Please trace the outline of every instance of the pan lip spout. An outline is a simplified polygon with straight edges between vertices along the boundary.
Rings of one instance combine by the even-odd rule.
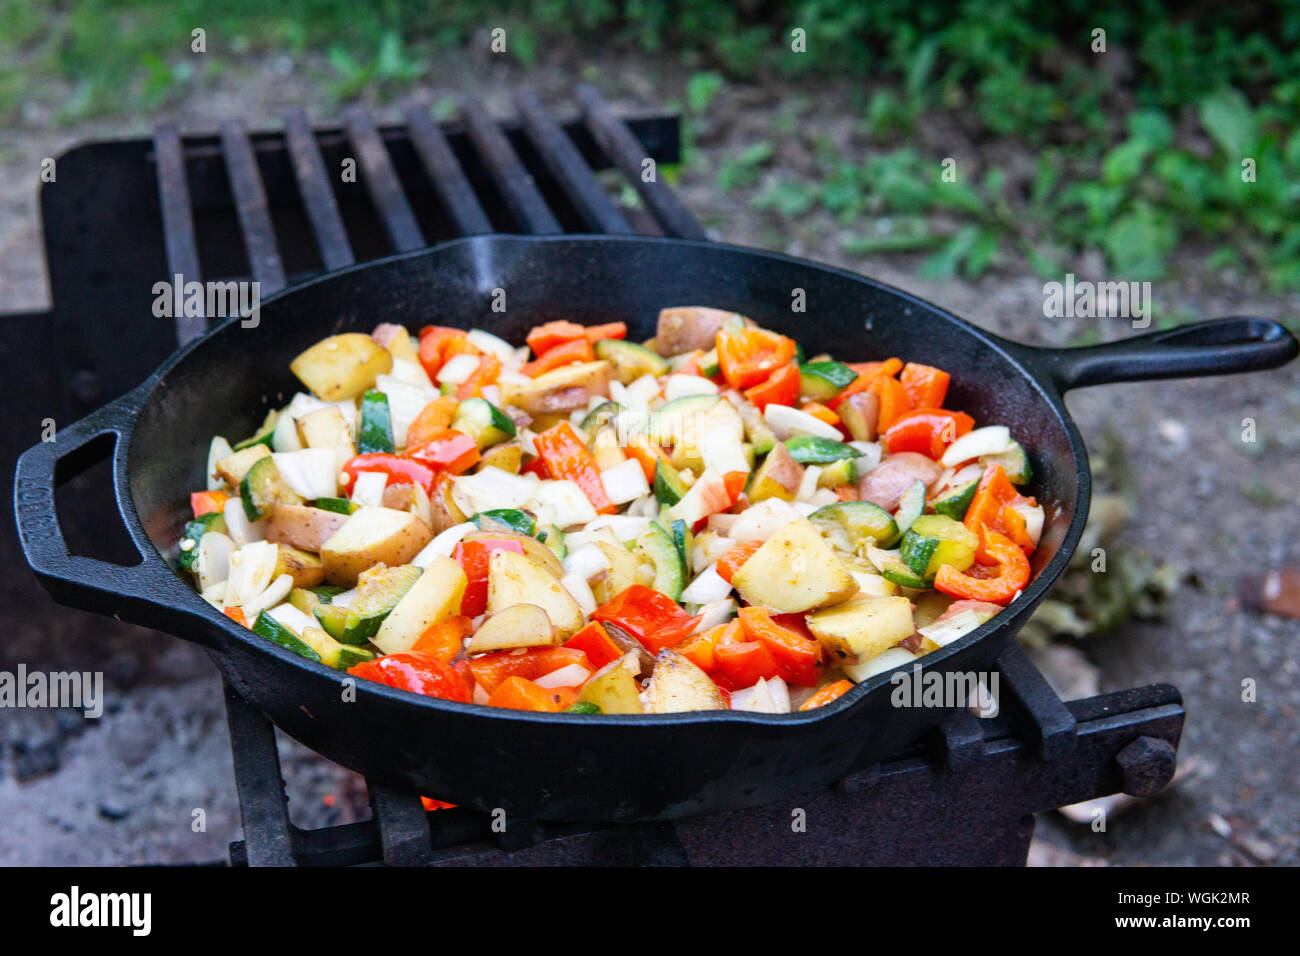
[[[1053,555],[1024,590],[1001,614],[963,637],[914,661],[923,668],[940,667],[972,646],[1002,631],[1012,635],[1064,570],[1081,537],[1090,501],[1090,475],[1084,443],[1054,383],[1030,360],[1028,347],[1008,341],[904,290],[842,268],[769,251],[718,242],[657,237],[594,235],[523,236],[493,234],[456,238],[428,248],[398,254],[325,273],[267,297],[261,304],[261,322],[273,324],[278,303],[351,275],[437,256],[466,255],[475,262],[487,262],[513,248],[523,250],[546,245],[665,248],[704,254],[734,256],[822,273],[879,290],[907,304],[952,323],[1021,372],[1042,404],[1042,414],[1057,417],[1072,451],[1075,476],[1072,517]],[[427,697],[368,681],[357,681],[359,692],[399,709],[428,713],[429,709],[494,720],[629,729],[635,727],[662,728],[686,724],[732,723],[761,725],[795,731],[813,724],[841,719],[862,707],[866,699],[888,684],[895,671],[885,671],[857,685],[831,704],[805,712],[770,714],[735,711],[699,711],[665,714],[625,715],[550,714],[508,710]],[[255,643],[257,651],[320,676],[335,685],[348,675],[301,657],[234,623],[190,588],[177,609],[211,640]],[[130,396],[135,400],[122,438],[132,447],[136,422],[145,406],[164,397],[169,375],[191,355],[240,318],[234,316],[177,350]],[[151,549],[159,562],[164,560],[143,526],[128,484],[125,480],[115,488],[119,509],[136,544]]]

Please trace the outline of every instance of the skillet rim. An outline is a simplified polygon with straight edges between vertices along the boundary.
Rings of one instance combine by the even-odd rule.
[[[1076,484],[1073,517],[1055,554],[1008,609],[1016,608],[1015,617],[1027,615],[1061,574],[1073,554],[1086,522],[1091,496],[1091,475],[1085,444],[1057,389],[1045,369],[1036,367],[1034,356],[1044,350],[1003,338],[903,289],[846,269],[780,253],[724,242],[633,235],[573,234],[537,236],[493,233],[464,237],[326,272],[272,294],[259,304],[262,309],[295,294],[351,274],[446,253],[461,246],[492,245],[592,244],[671,247],[685,250],[720,251],[820,272],[870,286],[949,321],[1012,364],[1029,382],[1038,396],[1064,427],[1073,455]],[[739,722],[774,728],[801,728],[821,721],[843,718],[891,681],[893,675],[920,665],[924,672],[1012,624],[996,616],[965,636],[910,663],[872,676],[827,705],[804,712],[769,714],[744,711],[691,711],[663,714],[592,715],[519,711],[429,697],[367,680],[356,680],[356,692],[377,695],[391,705],[417,712],[432,711],[507,721],[593,725],[622,728],[645,726],[661,728],[681,724]],[[172,602],[173,609],[262,653],[336,683],[349,675],[298,655],[243,628],[208,604],[182,578],[147,533],[130,489],[129,466],[135,445],[135,429],[145,405],[153,398],[164,378],[190,355],[242,318],[234,315],[179,348],[143,382],[120,400],[125,410],[126,453],[121,458],[121,475],[115,475],[115,492],[127,529],[148,563],[146,548],[153,552],[184,589],[183,603]]]

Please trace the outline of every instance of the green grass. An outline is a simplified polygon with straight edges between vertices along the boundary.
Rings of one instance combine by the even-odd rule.
[[[1260,276],[1274,291],[1300,287],[1300,5],[1202,4],[1191,14],[1172,13],[1158,0],[967,0],[918,4],[905,0],[777,0],[735,6],[708,0],[463,0],[452,5],[400,0],[287,0],[281,3],[192,0],[5,0],[0,6],[0,123],[14,124],[28,102],[46,106],[62,121],[160,109],[270,55],[289,55],[332,100],[399,95],[421,81],[431,60],[482,42],[495,25],[508,28],[510,56],[527,67],[545,58],[550,41],[568,37],[609,51],[640,50],[681,66],[681,106],[689,116],[704,116],[730,85],[774,78],[793,86],[841,80],[858,94],[859,137],[871,146],[847,156],[815,140],[816,174],[773,182],[769,171],[787,138],[802,135],[819,110],[816,96],[773,112],[771,134],[724,159],[714,173],[720,190],[745,197],[776,225],[820,211],[850,233],[843,250],[854,255],[924,252],[924,275],[972,277],[1003,265],[1057,277],[1082,250],[1099,249],[1114,274],[1136,279],[1161,278],[1175,253],[1196,250],[1205,272],[1233,269]],[[997,167],[940,178],[942,157],[917,149],[917,129],[938,119],[961,132],[982,157],[1020,150],[1036,157],[1037,169],[1028,184]],[[1092,51],[1092,30],[1105,27],[1107,53]],[[189,49],[194,28],[206,30],[207,52]],[[794,28],[806,33],[807,53],[790,49]],[[1242,181],[1242,158],[1254,160],[1254,182]]]

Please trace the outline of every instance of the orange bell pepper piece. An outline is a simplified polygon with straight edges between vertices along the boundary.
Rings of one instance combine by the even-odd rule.
[[[877,376],[866,389],[877,395],[880,402],[878,421],[878,430],[885,431],[905,414],[913,409],[911,400],[902,384],[896,379],[886,376]]]
[[[550,348],[538,358],[522,366],[521,372],[530,377],[536,377],[551,370],[569,364],[593,361],[595,356],[591,343],[585,338],[579,338]]]
[[[891,377],[897,374],[903,367],[902,361],[894,356],[883,361],[859,363],[849,363],[849,367],[858,374],[858,378],[825,404],[835,411],[846,398],[859,392],[867,390],[875,379],[882,376]]]
[[[996,561],[996,570],[990,573],[980,565],[974,565],[966,572],[960,572],[950,565],[942,565],[936,574],[934,584],[935,589],[958,599],[984,601],[1001,605],[1007,605],[1029,582],[1030,566],[1023,550],[1015,542],[985,526],[980,526],[981,549]]]
[[[646,435],[633,435],[628,439],[625,451],[640,464],[647,481],[653,485],[657,463],[661,460],[667,462],[669,459],[660,446],[656,444]]]
[[[579,486],[599,514],[611,514],[616,512],[616,507],[609,501],[593,456],[578,436],[571,423],[563,420],[534,438],[534,444],[546,475],[553,479],[571,480]]]
[[[547,689],[539,686],[532,681],[518,676],[512,676],[503,681],[491,694],[487,702],[488,706],[529,711],[550,712],[558,712],[563,709],[563,702],[566,696],[557,689]]]
[[[834,427],[839,427],[841,420],[838,414],[822,403],[809,401],[803,405],[800,410]]]
[[[740,642],[742,631],[739,621],[733,620],[727,623],[718,625],[706,631],[688,638],[674,649],[685,656],[707,673],[717,669],[716,650],[720,645]]]
[[[752,541],[734,547],[720,557],[716,564],[716,571],[721,578],[730,583],[734,574],[765,542],[761,541]]]
[[[746,389],[763,381],[779,369],[792,363],[797,352],[793,339],[766,330],[753,328],[740,330],[724,329],[718,332],[716,337],[719,368],[731,388]]]
[[[853,682],[845,679],[834,682],[823,687],[814,694],[799,707],[799,711],[808,711],[826,705],[837,699],[853,687]]]
[[[556,347],[578,340],[584,340],[590,344],[607,339],[622,339],[626,337],[627,329],[625,322],[617,322],[587,327],[564,320],[557,320],[534,327],[527,335],[526,342],[534,355],[540,357]]]
[[[472,632],[472,619],[464,615],[455,615],[448,619],[432,625],[423,632],[409,650],[426,654],[445,663],[450,663],[462,650],[464,638]]]
[[[483,354],[475,371],[463,382],[456,389],[456,399],[463,400],[481,396],[481,391],[484,386],[493,384],[497,381],[501,368],[501,362],[495,355]]]
[[[920,408],[937,408],[942,407],[949,386],[950,376],[947,372],[934,367],[915,363],[907,363],[902,369],[899,379],[907,392],[914,406]]]
[[[244,627],[248,627],[247,618],[241,607],[223,607],[222,613],[236,623]]]
[[[1033,505],[1037,502],[1031,497],[1022,497],[1007,477],[1001,465],[993,465],[988,468],[981,479],[963,522],[969,530],[979,533],[981,528],[986,528],[1010,539],[1020,547],[1031,552],[1035,548],[1032,539],[1028,534],[1024,518],[1012,505],[1020,503]],[[992,564],[992,559],[982,547],[975,557],[982,564]]]
[[[190,500],[194,518],[196,518],[204,514],[223,511],[226,503],[232,496],[223,490],[211,490],[191,493]]]

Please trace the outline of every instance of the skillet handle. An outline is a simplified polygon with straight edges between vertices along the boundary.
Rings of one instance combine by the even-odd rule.
[[[1030,347],[1028,361],[1063,391],[1105,383],[1249,372],[1282,366],[1296,357],[1300,346],[1293,334],[1278,322],[1256,317],[1227,317],[1151,333],[1101,345],[1060,350]]]
[[[175,607],[188,589],[153,546],[133,533],[132,538],[141,562],[130,567],[71,553],[64,539],[56,511],[55,490],[105,457],[102,450],[94,446],[96,439],[112,435],[114,484],[119,510],[123,507],[126,450],[134,421],[135,392],[129,394],[56,433],[54,440],[33,446],[18,459],[14,487],[14,508],[18,533],[24,555],[44,587],[59,603],[150,627],[164,629],[207,644],[190,613]]]

